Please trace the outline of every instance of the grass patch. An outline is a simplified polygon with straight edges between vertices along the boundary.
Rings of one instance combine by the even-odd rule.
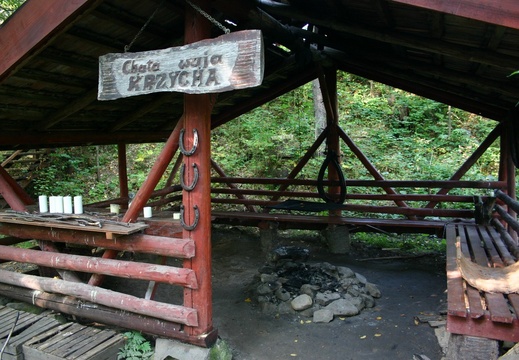
[[[446,250],[446,240],[435,236],[420,234],[410,234],[390,235],[374,233],[364,233],[360,232],[351,235],[352,239],[352,242],[362,243],[370,246],[382,249],[397,249],[403,252],[416,253],[435,252],[444,253]]]

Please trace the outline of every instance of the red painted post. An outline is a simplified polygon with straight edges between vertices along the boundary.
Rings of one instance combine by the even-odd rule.
[[[326,87],[326,91],[329,104],[329,108],[326,106],[328,134],[326,139],[328,152],[333,152],[338,156],[337,160],[340,165],[341,161],[341,152],[338,129],[339,123],[338,119],[337,88],[337,72],[335,68],[328,68],[324,70],[324,76],[319,78],[325,80],[323,85],[321,80],[321,88]],[[331,163],[328,168],[328,180],[333,181],[339,181],[339,175],[336,168]],[[335,186],[331,187],[330,186],[328,191],[331,199],[338,198],[340,193],[340,187]],[[336,210],[334,211],[330,211],[330,215],[340,216],[341,212]]]
[[[126,144],[120,143],[118,146],[118,163],[119,183],[119,187],[120,191],[119,196],[122,198],[128,198],[129,192],[128,188],[127,165]],[[127,208],[127,204],[124,205],[123,208]]]
[[[4,179],[8,184],[12,190],[13,194],[14,195],[23,203],[27,205],[31,205],[34,204],[34,201],[16,181],[9,174],[1,165],[0,167],[0,177],[3,177]]]
[[[178,141],[183,122],[181,117],[175,128],[165,144],[150,173],[136,195],[132,204],[123,217],[122,222],[135,222],[138,217],[140,212],[145,204],[149,200],[150,196],[167,168],[178,148]],[[89,281],[89,285],[98,286],[102,283],[104,276],[99,274],[93,274]],[[106,250],[103,255],[103,258],[112,259],[117,255],[118,251],[114,250]]]
[[[211,272],[211,213],[210,190],[210,141],[212,98],[211,94],[202,94],[192,95],[186,94],[184,98],[184,143],[186,150],[192,149],[194,141],[194,128],[198,133],[198,145],[196,151],[190,156],[184,156],[185,171],[184,180],[186,184],[191,184],[194,178],[194,163],[198,168],[199,176],[197,184],[192,191],[183,191],[184,221],[187,225],[194,225],[197,220],[195,208],[199,210],[198,225],[190,231],[184,229],[183,238],[191,238],[195,243],[195,257],[184,261],[184,267],[194,269],[198,282],[198,289],[184,289],[184,306],[193,308],[197,310],[199,323],[197,327],[190,327],[186,329],[187,335],[196,336],[212,331],[212,295]],[[185,34],[185,44],[190,43],[210,37],[210,25],[208,21],[188,5],[186,9]],[[197,1],[198,5],[202,8],[206,8],[207,1]]]
[[[9,176],[1,166],[0,168],[4,172],[0,172],[0,193],[11,208],[12,210],[19,211],[27,211],[26,207],[22,200],[20,199],[7,179]]]

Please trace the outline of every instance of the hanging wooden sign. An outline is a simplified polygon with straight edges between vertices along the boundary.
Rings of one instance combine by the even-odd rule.
[[[194,94],[209,93],[215,93],[258,86],[262,83],[264,68],[264,59],[262,35],[260,30],[246,30],[223,35],[214,39],[209,39],[178,47],[135,53],[113,53],[104,55],[99,58],[99,75],[98,100],[112,100],[120,98],[159,92],[178,92]]]

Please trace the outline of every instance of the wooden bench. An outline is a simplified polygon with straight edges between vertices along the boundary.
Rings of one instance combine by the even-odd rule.
[[[464,255],[480,265],[494,267],[500,267],[512,265],[515,261],[497,229],[492,226],[477,225],[473,222],[468,222],[451,223],[446,226],[447,254],[447,271],[448,303],[447,330],[451,333],[506,341],[519,342],[519,294],[486,293],[478,290],[467,284],[462,277],[456,262],[456,244],[458,237]]]

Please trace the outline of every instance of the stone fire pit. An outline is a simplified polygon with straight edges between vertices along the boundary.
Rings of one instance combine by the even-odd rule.
[[[377,286],[369,282],[363,275],[356,273],[348,267],[333,265],[327,262],[307,263],[309,252],[306,248],[285,246],[273,250],[269,256],[269,260],[262,266],[249,287],[249,295],[252,300],[257,303],[262,311],[269,314],[295,314],[313,318],[313,322],[331,322],[335,316],[354,316],[358,314],[365,308],[372,308],[375,304],[375,298],[379,298],[381,294]]]

